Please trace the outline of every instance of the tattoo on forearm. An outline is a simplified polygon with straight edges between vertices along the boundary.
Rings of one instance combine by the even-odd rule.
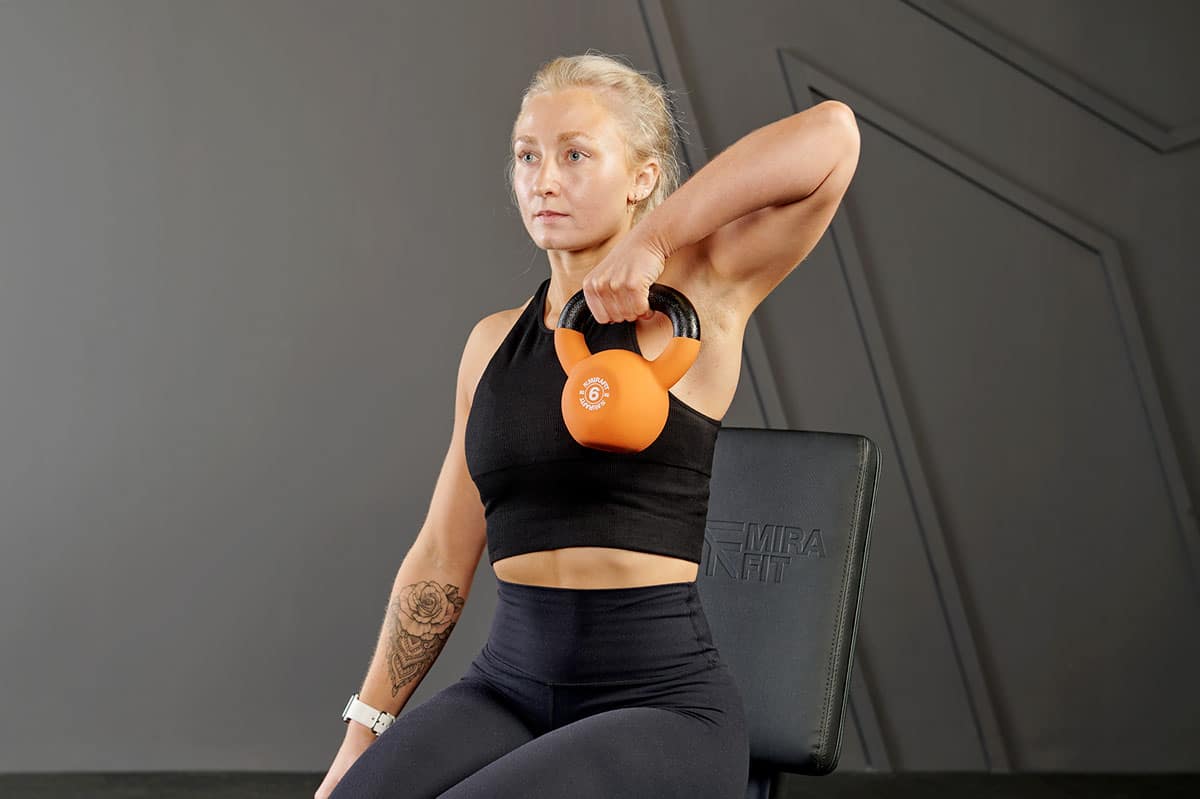
[[[458,620],[465,599],[459,596],[457,586],[429,581],[422,581],[404,587],[397,595],[389,609],[387,658],[393,699],[403,686],[424,673],[437,657]]]

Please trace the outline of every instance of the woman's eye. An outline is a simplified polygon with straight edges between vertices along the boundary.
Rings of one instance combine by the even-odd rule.
[[[573,150],[569,152],[571,153],[569,154],[577,154],[582,155],[584,154],[577,150]]]

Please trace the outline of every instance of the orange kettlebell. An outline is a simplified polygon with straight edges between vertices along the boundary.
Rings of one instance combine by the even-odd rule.
[[[648,296],[650,308],[668,315],[673,325],[673,337],[663,352],[653,361],[629,350],[612,349],[592,354],[579,327],[583,319],[594,319],[582,289],[566,302],[554,333],[555,350],[567,376],[562,395],[561,406],[564,422],[572,437],[583,446],[605,451],[625,453],[642,451],[658,438],[665,426],[669,411],[669,389],[686,373],[698,356],[701,344],[699,318],[693,306],[680,291],[656,282],[649,287]]]

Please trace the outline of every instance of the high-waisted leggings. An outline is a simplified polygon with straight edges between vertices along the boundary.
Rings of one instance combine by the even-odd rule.
[[[741,690],[714,645],[695,581],[623,588],[575,589],[498,581],[498,602],[486,643],[461,678],[420,704],[403,710],[343,775],[331,799],[391,797],[398,799],[536,798],[613,799],[628,797],[743,799],[750,761]]]

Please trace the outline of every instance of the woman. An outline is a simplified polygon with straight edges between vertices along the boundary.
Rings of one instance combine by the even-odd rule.
[[[453,435],[424,525],[397,574],[380,641],[360,693],[352,697],[346,738],[316,797],[742,797],[749,772],[748,741],[740,690],[714,645],[696,589],[715,440],[739,378],[742,332],[753,309],[810,251],[826,228],[855,170],[860,145],[852,111],[831,100],[749,133],[678,188],[675,127],[666,90],[624,63],[592,51],[543,64],[525,93],[514,129],[509,181],[526,230],[549,257],[550,273],[523,307],[492,313],[473,328],[462,355]],[[592,351],[621,347],[656,358],[672,336],[671,321],[649,309],[648,289],[655,281],[677,288],[700,315],[702,346],[697,361],[671,391],[667,424],[657,440],[640,453],[610,453],[580,446],[567,435],[559,406],[565,376],[554,351],[553,331],[565,302],[582,288],[593,317],[581,328]],[[484,546],[497,578],[498,604],[487,641],[462,678],[391,722],[436,658],[459,617]]]

